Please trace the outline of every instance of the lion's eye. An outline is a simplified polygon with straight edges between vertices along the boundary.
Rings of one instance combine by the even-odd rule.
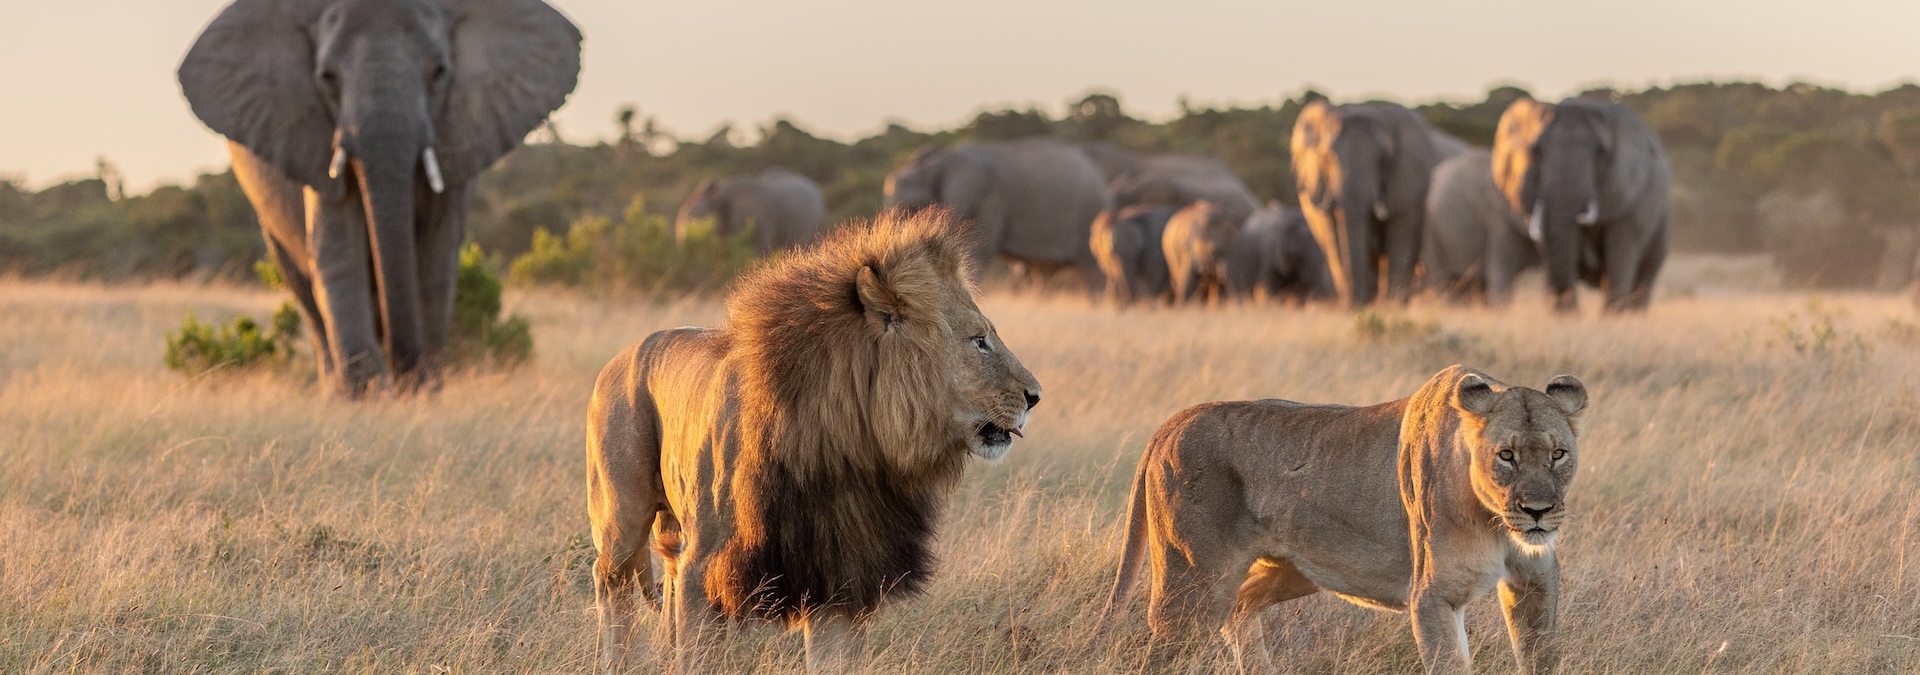
[[[1553,452],[1552,459],[1556,461],[1561,460],[1569,453],[1562,449],[1558,449]]]
[[[975,346],[983,353],[990,353],[991,351],[990,344],[985,336],[973,336],[972,340]]]
[[[1499,460],[1503,462],[1510,463],[1514,462],[1514,452],[1507,450],[1503,450],[1496,455]]]

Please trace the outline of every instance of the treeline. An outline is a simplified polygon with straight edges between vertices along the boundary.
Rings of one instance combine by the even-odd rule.
[[[1682,252],[1772,253],[1791,284],[1833,287],[1897,286],[1906,282],[1920,230],[1920,87],[1908,85],[1875,94],[1858,94],[1803,84],[1777,88],[1747,83],[1702,83],[1634,92],[1590,91],[1582,95],[1616,99],[1638,110],[1666,144],[1675,166],[1673,241]],[[1094,93],[1072,103],[1063,118],[1035,109],[989,110],[957,129],[925,131],[894,125],[851,144],[816,136],[793,122],[779,119],[759,129],[757,142],[736,145],[736,131],[727,127],[703,140],[674,139],[628,108],[615,117],[618,140],[588,145],[544,141],[517,150],[479,180],[469,233],[485,250],[508,259],[528,250],[538,229],[563,237],[574,223],[631,220],[637,212],[666,218],[700,179],[782,165],[821,184],[834,220],[871,214],[880,207],[884,175],[922,145],[1047,134],[1078,142],[1106,142],[1138,151],[1200,153],[1220,157],[1262,197],[1294,202],[1287,140],[1305,94],[1272,106],[1221,109],[1186,107],[1172,121],[1152,122],[1132,117],[1114,95]],[[0,266],[27,273],[62,271],[109,278],[217,273],[244,274],[261,251],[251,212],[230,175],[209,175],[189,187],[163,187],[145,195],[110,200],[108,180],[78,180],[31,194],[12,182],[0,182]],[[1417,105],[1432,125],[1476,145],[1490,145],[1499,114],[1524,91],[1501,86],[1478,102]]]

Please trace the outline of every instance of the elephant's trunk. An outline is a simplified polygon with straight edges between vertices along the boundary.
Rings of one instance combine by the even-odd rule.
[[[1349,182],[1342,196],[1339,212],[1340,224],[1335,229],[1339,244],[1336,276],[1336,283],[1344,281],[1342,290],[1344,298],[1350,306],[1358,308],[1372,303],[1377,297],[1379,280],[1378,257],[1376,252],[1383,216],[1387,215],[1379,193],[1370,188],[1369,181],[1354,180]]]
[[[1577,203],[1563,200],[1543,200],[1536,204],[1535,211],[1539,225],[1538,231],[1545,264],[1548,286],[1553,295],[1555,308],[1560,311],[1571,311],[1576,308],[1575,287],[1578,269],[1581,241],[1579,228],[1575,223],[1576,215],[1582,208]]]
[[[416,389],[422,383],[424,338],[416,240],[415,175],[419,168],[415,161],[421,154],[413,150],[401,152],[384,152],[371,156],[355,153],[353,161],[365,207],[378,302],[377,316],[383,329],[384,344],[392,369],[395,387],[404,391]]]

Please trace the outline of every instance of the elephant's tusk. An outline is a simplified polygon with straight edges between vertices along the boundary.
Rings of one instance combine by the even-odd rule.
[[[1581,225],[1586,226],[1594,225],[1597,221],[1598,217],[1597,200],[1592,200],[1589,204],[1586,210],[1576,217],[1576,222]]]
[[[345,167],[348,157],[344,148],[336,146],[335,150],[330,163],[328,174],[329,178],[338,179]]]
[[[1388,220],[1390,213],[1384,202],[1377,202],[1373,206],[1373,214],[1376,220],[1383,221]]]
[[[428,147],[423,151],[422,158],[430,189],[436,194],[443,193],[445,186],[444,181],[435,151],[432,147]]]
[[[1537,201],[1529,219],[1528,228],[1528,234],[1536,243],[1544,243],[1543,232],[1544,212],[1543,203]]]

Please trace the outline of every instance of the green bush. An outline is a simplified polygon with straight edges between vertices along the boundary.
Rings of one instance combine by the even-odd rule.
[[[233,370],[288,363],[294,355],[294,344],[300,333],[302,319],[291,303],[283,303],[272,317],[270,327],[265,331],[250,317],[237,317],[228,326],[220,327],[200,322],[190,311],[179,332],[168,334],[165,362],[168,368],[192,376],[216,369]]]
[[[453,323],[450,333],[449,355],[455,363],[485,363],[499,365],[515,365],[531,359],[533,344],[529,321],[517,315],[500,320],[503,284],[477,243],[470,243],[461,251],[456,281]]]
[[[535,232],[530,250],[512,261],[509,278],[517,284],[604,288],[646,291],[695,291],[721,288],[754,261],[751,231],[729,236],[716,235],[710,221],[690,228],[678,242],[665,216],[646,213],[642,199],[634,199],[619,222],[593,215],[575,222],[563,238],[542,229]]]

